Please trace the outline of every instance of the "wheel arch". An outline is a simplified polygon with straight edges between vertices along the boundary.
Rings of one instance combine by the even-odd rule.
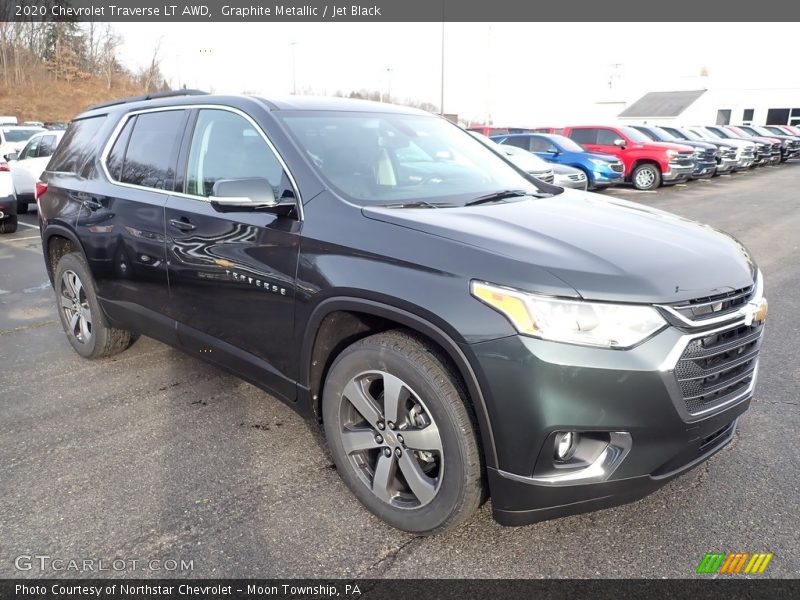
[[[303,392],[307,393],[310,411],[317,419],[321,418],[321,391],[330,365],[341,350],[361,338],[390,329],[399,328],[408,329],[422,336],[439,348],[460,376],[468,393],[478,427],[486,465],[495,468],[497,464],[495,444],[485,401],[476,373],[465,353],[453,337],[440,327],[426,319],[408,311],[385,303],[360,298],[339,296],[326,299],[316,307],[308,320],[301,345],[300,358],[301,368],[299,386]]]
[[[65,254],[73,250],[78,250],[86,261],[87,258],[84,249],[77,236],[72,231],[65,227],[60,225],[50,225],[45,230],[43,234],[43,248],[46,268],[51,284],[53,284],[55,268],[59,258]]]
[[[660,163],[656,160],[651,158],[640,158],[635,160],[632,164],[630,170],[631,175],[635,169],[640,166],[646,164],[650,164],[656,167],[659,171],[659,173],[664,173]]]

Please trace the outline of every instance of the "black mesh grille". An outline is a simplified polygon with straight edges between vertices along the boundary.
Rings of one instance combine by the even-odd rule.
[[[755,322],[751,325],[741,325],[691,341],[684,351],[675,368],[675,375],[681,390],[687,411],[692,415],[722,405],[743,393],[751,384],[754,376],[764,323]]]

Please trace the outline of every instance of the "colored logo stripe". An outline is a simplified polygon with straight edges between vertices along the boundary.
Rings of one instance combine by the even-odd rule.
[[[765,572],[767,566],[773,557],[773,553],[706,553],[696,570],[697,574],[711,574],[715,573],[726,574],[736,574],[740,573],[751,574],[760,574]]]

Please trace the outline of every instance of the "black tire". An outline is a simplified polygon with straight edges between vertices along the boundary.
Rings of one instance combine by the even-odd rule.
[[[17,231],[18,227],[18,220],[17,215],[12,215],[0,220],[0,234],[13,233]]]
[[[457,527],[471,516],[485,497],[480,449],[466,394],[458,378],[427,341],[409,332],[395,330],[364,338],[345,349],[335,360],[328,373],[323,392],[323,418],[328,445],[339,474],[353,493],[373,514],[398,529],[420,535],[429,535]],[[345,395],[353,395],[354,382],[361,381],[362,391],[379,390],[384,382],[397,380],[402,383],[396,414],[404,420],[393,425],[387,417],[380,432],[380,421],[372,427]],[[368,436],[381,433],[387,437],[380,446],[348,453],[342,439],[353,431]],[[376,484],[379,461],[396,465],[386,480],[394,483],[383,487]],[[438,437],[439,450],[419,442],[410,441],[412,433],[431,432]],[[377,397],[384,405],[372,404],[381,415],[388,408],[381,390]],[[356,429],[346,420],[351,413],[362,420]],[[430,484],[423,494],[416,494],[422,480]],[[387,499],[380,498],[374,490],[390,491]],[[405,473],[420,473],[423,477],[406,479]],[[416,487],[409,484],[412,479],[416,480]],[[426,442],[434,438],[425,434]],[[432,448],[427,451],[413,448]]]
[[[661,184],[662,179],[660,169],[655,165],[648,163],[638,165],[631,173],[631,181],[637,190],[645,191],[657,189]]]
[[[28,213],[28,208],[29,202],[18,199],[17,202],[17,210],[18,214],[24,214]]]
[[[62,256],[55,267],[54,283],[58,313],[63,327],[70,343],[78,354],[87,359],[96,359],[111,356],[127,349],[134,339],[130,331],[110,327],[98,303],[95,286],[89,270],[81,254],[72,252]],[[64,305],[75,297],[76,286],[78,304],[73,303],[71,309]],[[83,320],[77,310],[78,305],[84,315],[88,315],[87,319]],[[77,277],[78,288],[74,282],[73,277]]]

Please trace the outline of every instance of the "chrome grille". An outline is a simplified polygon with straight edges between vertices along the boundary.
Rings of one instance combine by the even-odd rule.
[[[740,324],[690,341],[677,363],[675,367],[674,373],[682,394],[687,412],[691,415],[701,414],[720,407],[743,397],[753,385],[764,326],[762,322],[754,322],[750,325]]]
[[[754,291],[754,285],[720,294],[695,299],[671,306],[672,309],[691,321],[698,321],[734,312],[750,300]]]
[[[581,182],[586,180],[586,176],[582,173],[574,173],[576,174],[572,174],[568,175],[568,178],[573,181],[577,182]]]

